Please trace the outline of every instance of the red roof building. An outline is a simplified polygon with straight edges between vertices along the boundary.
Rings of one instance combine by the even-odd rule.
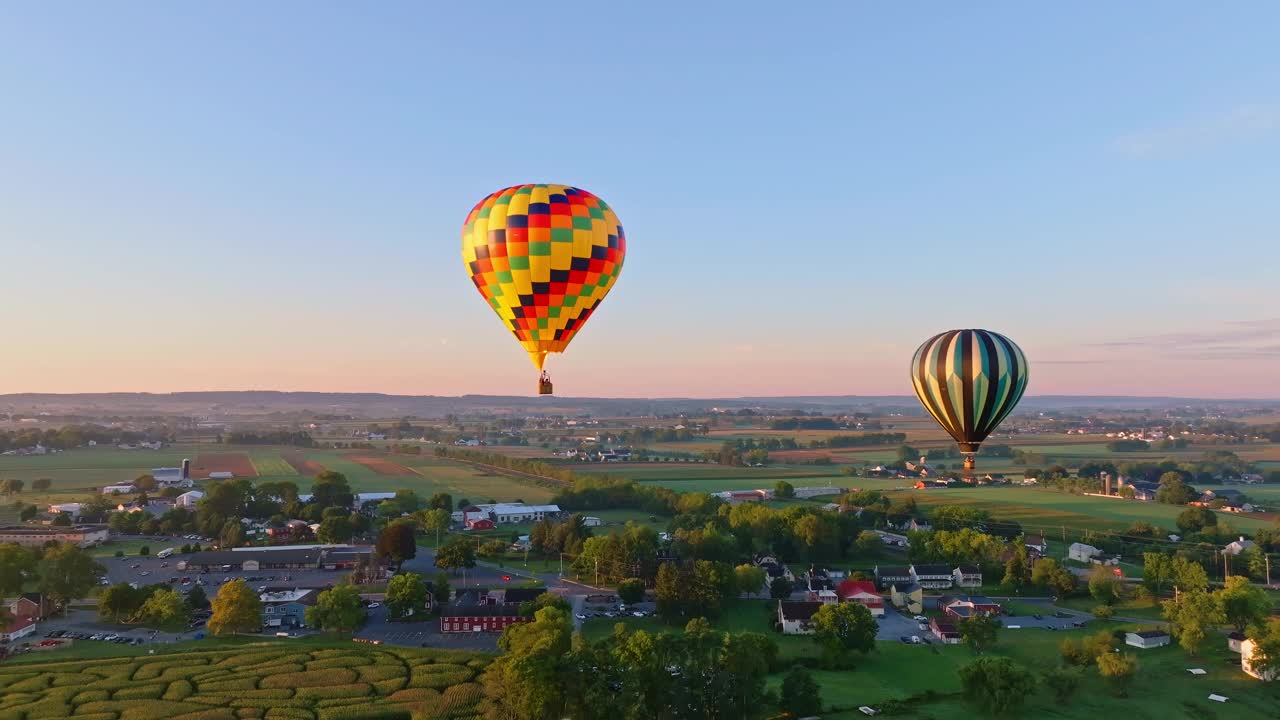
[[[839,584],[836,591],[841,602],[856,602],[867,608],[873,616],[883,616],[885,612],[885,600],[876,590],[874,582],[859,580],[846,580]]]
[[[494,523],[491,519],[486,518],[474,518],[466,520],[466,527],[470,530],[492,530],[496,527]]]

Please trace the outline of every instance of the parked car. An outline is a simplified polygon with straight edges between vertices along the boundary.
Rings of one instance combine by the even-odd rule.
[[[918,622],[927,624],[929,620],[926,616],[920,615],[916,615],[912,618]]]

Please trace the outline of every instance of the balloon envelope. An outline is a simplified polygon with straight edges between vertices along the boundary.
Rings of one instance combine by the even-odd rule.
[[[916,352],[911,366],[914,389],[924,408],[958,442],[963,453],[976,453],[980,445],[1014,408],[1024,393],[1028,378],[1028,363],[1020,348],[1006,337],[994,332],[977,329],[947,331],[930,338]]]
[[[481,200],[470,212],[462,229],[462,255],[468,274],[483,297],[525,349],[540,371],[549,352],[563,352],[615,283],[625,258],[626,239],[616,214],[604,201],[585,190],[558,184],[525,184],[502,189]]]

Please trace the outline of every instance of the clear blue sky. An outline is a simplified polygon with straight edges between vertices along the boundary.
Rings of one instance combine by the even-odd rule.
[[[528,393],[531,377],[524,354],[467,281],[458,255],[460,224],[473,203],[497,188],[521,182],[564,182],[590,189],[616,208],[631,243],[622,278],[567,354],[548,365],[569,395],[909,394],[905,366],[917,344],[938,330],[967,325],[1002,331],[1021,344],[1034,366],[1029,392],[1280,397],[1280,302],[1273,287],[1280,262],[1280,6],[1273,3],[987,3],[982,8],[860,3],[676,3],[545,5],[522,3],[47,3],[0,6],[0,285],[8,301],[0,392],[275,388],[433,393]]]

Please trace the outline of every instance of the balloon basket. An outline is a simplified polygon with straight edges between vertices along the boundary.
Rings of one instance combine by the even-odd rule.
[[[539,395],[549,395],[553,394],[553,383],[549,380],[541,380],[539,383],[539,389],[538,391]]]

